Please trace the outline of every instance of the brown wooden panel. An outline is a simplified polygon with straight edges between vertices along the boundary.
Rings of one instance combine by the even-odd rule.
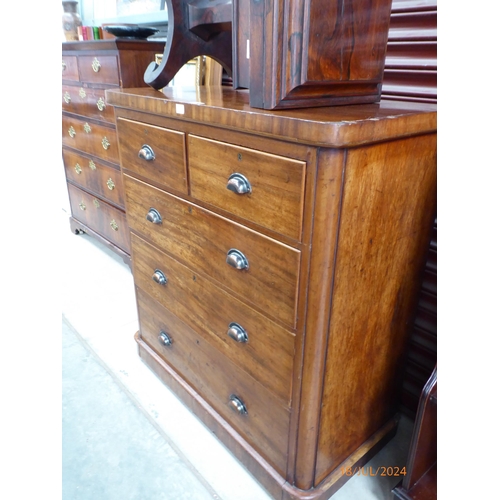
[[[63,55],[62,60],[62,80],[79,81],[78,66],[77,57],[75,56]]]
[[[283,475],[285,470],[289,417],[289,411],[279,403],[275,396],[253,379],[237,365],[232,362],[209,343],[171,313],[138,289],[137,294],[141,328],[140,333],[142,338],[169,364],[190,383],[197,392],[240,433]],[[242,399],[248,411],[248,415],[240,415],[230,408],[229,398],[233,393]],[[164,331],[172,338],[172,345],[168,347],[162,346],[158,340],[159,331]],[[135,237],[133,237],[133,250],[137,248]]]
[[[300,251],[261,235],[229,220],[124,174],[128,219],[131,228],[144,235],[154,243],[192,268],[208,275],[230,290],[242,300],[253,305],[273,319],[276,318],[292,328],[296,325],[296,309],[300,260]],[[245,255],[249,263],[248,270],[238,270],[226,263],[227,252],[232,249],[237,249]],[[155,208],[162,217],[162,224],[153,224],[145,219],[151,207]]]
[[[147,251],[146,255],[136,251],[135,257],[137,274],[134,274],[136,284],[180,319],[196,331],[226,356],[275,394],[281,405],[288,408],[290,404],[291,369],[293,362],[293,335],[219,288],[195,271],[186,267],[160,251],[149,245],[132,232],[132,239],[138,242],[138,249]],[[248,332],[249,342],[245,344],[237,344],[227,336],[228,327],[231,322],[237,322]],[[160,269],[169,281],[165,287],[159,285],[151,279],[156,269]]]
[[[113,163],[119,163],[119,158],[118,143],[115,130],[113,126],[95,122],[67,115],[63,115],[62,120],[62,141],[63,145],[79,150]],[[75,132],[70,132],[70,129]]]
[[[87,56],[78,56],[78,62],[80,74],[80,79],[82,82],[107,84],[114,85],[119,85],[120,81],[117,58],[115,55],[109,56],[96,53],[95,55]]]
[[[115,121],[113,107],[109,106],[105,101],[105,89],[101,89],[79,86],[62,85],[62,109],[68,112],[77,114],[91,118],[108,122],[114,125]]]
[[[102,200],[68,183],[68,189],[71,209],[73,217],[89,227],[130,255],[130,236],[125,214],[124,212],[108,204]]]
[[[184,133],[129,120],[118,118],[117,123],[117,129],[121,147],[122,170],[129,170],[149,179],[153,179],[162,186],[187,194],[187,175],[185,155],[185,137]],[[144,145],[151,146],[155,158],[149,161],[137,155]]]
[[[193,197],[237,215],[300,241],[301,237],[305,183],[305,162],[299,161],[207,139],[188,135],[188,159],[190,178],[190,190]],[[251,192],[244,194],[236,194],[227,189],[228,176],[239,172],[247,178],[251,186]]]
[[[124,191],[122,181],[121,172],[117,169],[103,163],[98,160],[75,151],[71,151],[63,148],[63,158],[67,179],[72,182],[102,198],[124,209]]]
[[[321,414],[320,435],[316,467],[316,485],[322,480],[371,434],[388,420],[395,410],[395,397],[399,389],[400,358],[405,350],[408,332],[407,323],[413,312],[419,292],[415,286],[425,261],[428,234],[420,228],[430,226],[434,217],[436,197],[436,135],[429,135],[398,142],[397,146],[385,144],[349,151],[346,164],[342,213],[334,281],[334,286]]]

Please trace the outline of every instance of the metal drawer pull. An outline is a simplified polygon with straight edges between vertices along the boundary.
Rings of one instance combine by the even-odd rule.
[[[81,165],[80,167],[79,163],[76,163],[74,168],[77,174],[81,174],[82,170]]]
[[[95,57],[91,65],[94,72],[99,72],[101,65],[97,58]]]
[[[86,90],[85,92],[84,88],[80,88],[79,93],[80,98],[83,99],[86,97]]]
[[[68,105],[71,101],[71,94],[70,96],[69,92],[65,92],[63,98],[64,100]]]
[[[106,183],[109,190],[113,190],[115,188],[115,184],[112,179],[113,178],[109,178]]]
[[[246,331],[243,327],[237,323],[233,322],[229,323],[229,328],[227,333],[231,338],[237,342],[241,343],[245,343],[248,342],[248,335]]]
[[[243,175],[238,173],[234,173],[229,176],[227,184],[227,189],[237,194],[242,194],[251,193],[251,185],[247,178]]]
[[[238,413],[242,415],[246,415],[248,413],[245,405],[243,401],[237,396],[233,394],[229,397],[229,401],[232,409]]]
[[[84,130],[87,134],[91,133],[91,129],[90,125],[86,122],[84,125]]]
[[[155,155],[153,149],[148,145],[146,144],[142,146],[142,147],[139,151],[138,156],[143,159],[147,161],[150,161],[155,160]]]
[[[159,341],[163,346],[170,347],[172,346],[172,340],[170,336],[165,332],[162,330],[159,335],[158,338]]]
[[[152,277],[153,281],[161,285],[166,285],[168,280],[164,274],[161,270],[156,269]]]
[[[97,100],[96,105],[99,110],[99,111],[103,111],[106,107],[104,99],[101,97]]]
[[[111,228],[115,231],[118,231],[119,228],[118,225],[114,219],[112,219],[110,223]]]
[[[68,130],[68,133],[71,138],[74,138],[76,134],[76,132],[73,126],[70,126]]]
[[[243,253],[236,249],[230,249],[227,254],[226,263],[238,270],[246,270],[250,267],[247,259]]]
[[[107,150],[109,147],[111,143],[109,141],[106,136],[104,136],[101,142],[102,145],[105,150]]]
[[[150,208],[150,209],[147,214],[146,219],[150,222],[154,224],[162,224],[162,219],[160,213],[154,208]]]

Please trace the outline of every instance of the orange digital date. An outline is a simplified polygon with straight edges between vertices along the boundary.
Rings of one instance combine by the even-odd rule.
[[[406,476],[406,467],[389,466],[387,467],[383,466],[373,467],[372,466],[366,467],[357,467],[341,467],[341,471],[342,475],[351,476],[360,475],[373,477],[378,476],[384,477],[385,476],[391,477]]]

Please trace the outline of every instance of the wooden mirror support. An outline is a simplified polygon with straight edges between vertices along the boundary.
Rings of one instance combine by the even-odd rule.
[[[232,0],[167,0],[168,20],[167,39],[161,63],[152,62],[145,71],[144,80],[146,84],[158,90],[166,87],[183,65],[194,58],[201,55],[209,56],[221,64],[230,76],[232,72]]]
[[[297,108],[377,102],[380,98],[389,27],[392,0],[238,0],[242,2],[250,2],[250,106],[265,109]]]

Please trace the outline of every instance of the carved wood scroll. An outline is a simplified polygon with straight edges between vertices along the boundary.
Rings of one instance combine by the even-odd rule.
[[[167,0],[168,20],[167,39],[161,64],[150,63],[145,72],[144,79],[145,83],[158,90],[166,87],[183,65],[195,57],[202,55],[209,56],[221,64],[230,76],[232,72],[232,0]]]

